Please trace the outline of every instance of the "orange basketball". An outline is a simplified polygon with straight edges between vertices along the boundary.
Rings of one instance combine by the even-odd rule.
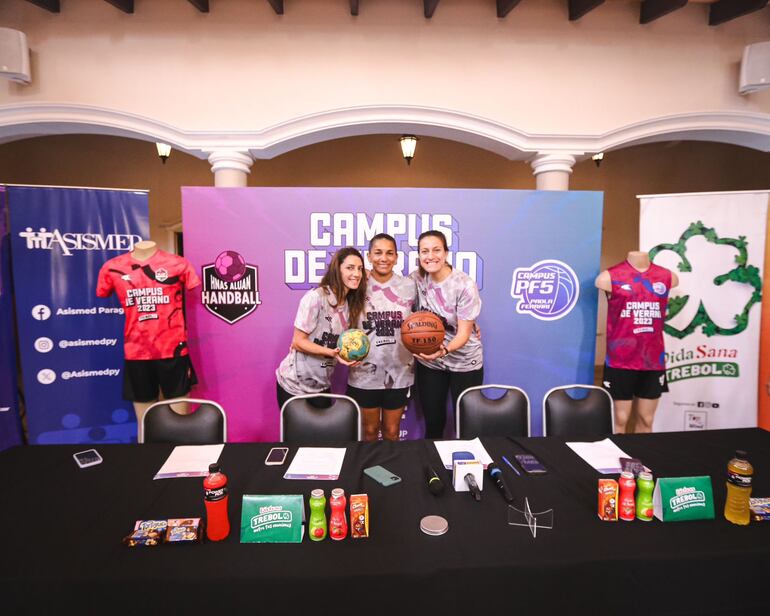
[[[412,314],[401,323],[401,336],[404,346],[412,353],[432,354],[439,350],[444,339],[445,331],[441,319],[433,313],[425,311],[421,311]]]

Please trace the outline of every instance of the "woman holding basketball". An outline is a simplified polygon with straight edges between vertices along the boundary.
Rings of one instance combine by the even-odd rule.
[[[348,323],[358,323],[363,310],[366,291],[366,280],[362,255],[355,248],[345,247],[336,252],[318,288],[310,290],[302,297],[294,323],[294,331],[290,351],[276,370],[278,403],[280,409],[287,400],[296,395],[329,392],[336,361],[351,366],[356,362],[349,362],[338,356],[337,341],[340,334],[349,327]]]
[[[426,423],[425,438],[442,438],[446,420],[446,409],[447,395],[450,390],[455,405],[460,394],[469,387],[481,385],[483,381],[483,354],[480,338],[474,325],[481,308],[481,301],[476,283],[464,273],[454,269],[447,262],[448,247],[445,236],[439,231],[430,230],[421,234],[418,239],[419,269],[411,275],[417,285],[419,309],[430,311],[441,317],[445,328],[444,342],[439,350],[429,355],[417,354],[416,374],[420,400]]]
[[[372,266],[369,276],[365,307],[361,327],[370,338],[371,350],[365,359],[349,371],[347,394],[357,401],[362,411],[364,439],[368,441],[376,441],[381,430],[384,440],[399,440],[401,415],[407,402],[409,389],[414,381],[413,357],[402,344],[400,334],[400,323],[411,314],[416,292],[414,281],[392,272],[398,258],[396,242],[392,236],[383,233],[375,236],[371,239],[367,256]]]

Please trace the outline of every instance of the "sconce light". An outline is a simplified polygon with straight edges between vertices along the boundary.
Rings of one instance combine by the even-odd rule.
[[[400,142],[403,156],[406,161],[409,166],[412,159],[413,159],[418,139],[415,135],[404,135],[400,137]]]
[[[168,144],[157,142],[156,145],[158,155],[164,164],[169,157],[171,152],[171,146]]]
[[[602,161],[604,156],[604,152],[600,152],[595,154],[592,156],[592,159],[595,163],[597,168],[600,167]]]

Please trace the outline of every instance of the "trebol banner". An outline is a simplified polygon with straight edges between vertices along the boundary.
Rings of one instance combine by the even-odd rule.
[[[522,387],[531,400],[533,434],[541,433],[541,408],[543,393],[557,385],[593,382],[597,297],[593,282],[598,273],[602,211],[602,193],[448,189],[226,188],[182,188],[186,256],[201,274],[202,292],[193,297],[188,310],[191,353],[200,381],[196,396],[217,400],[227,411],[230,440],[277,440],[279,432],[279,411],[276,400],[275,369],[289,350],[296,310],[303,292],[318,285],[334,251],[352,245],[365,252],[372,236],[383,231],[395,237],[399,249],[396,271],[404,276],[417,268],[417,238],[424,230],[437,229],[447,237],[451,263],[477,281],[483,304],[479,323],[484,351],[484,382]],[[413,394],[402,425],[402,438],[420,438],[424,424]],[[346,372],[338,366],[333,392],[344,393]],[[453,412],[446,433],[454,433]],[[385,325],[398,331],[399,322]]]
[[[145,191],[34,187],[8,187],[12,242],[13,270],[20,350],[26,405],[29,442],[35,444],[64,443],[108,443],[129,442],[136,439],[136,424],[132,405],[122,399],[123,335],[124,315],[117,299],[96,299],[95,290],[99,269],[106,260],[132,249],[134,244],[149,234],[148,198]]]
[[[641,196],[640,248],[649,252],[653,261],[677,273],[681,282],[671,293],[665,327],[666,365],[669,393],[662,396],[654,423],[655,431],[695,430],[752,426],[757,426],[757,392],[759,340],[768,192],[740,192]]]

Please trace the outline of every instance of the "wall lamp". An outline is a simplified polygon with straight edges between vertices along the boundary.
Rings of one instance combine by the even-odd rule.
[[[413,135],[402,135],[400,138],[400,142],[403,156],[406,161],[409,166],[414,155],[418,138]]]
[[[157,142],[156,145],[158,155],[164,164],[169,157],[171,152],[171,146],[168,144]]]
[[[597,168],[600,167],[602,161],[604,157],[604,152],[600,152],[595,154],[592,157],[592,159],[595,163]]]

